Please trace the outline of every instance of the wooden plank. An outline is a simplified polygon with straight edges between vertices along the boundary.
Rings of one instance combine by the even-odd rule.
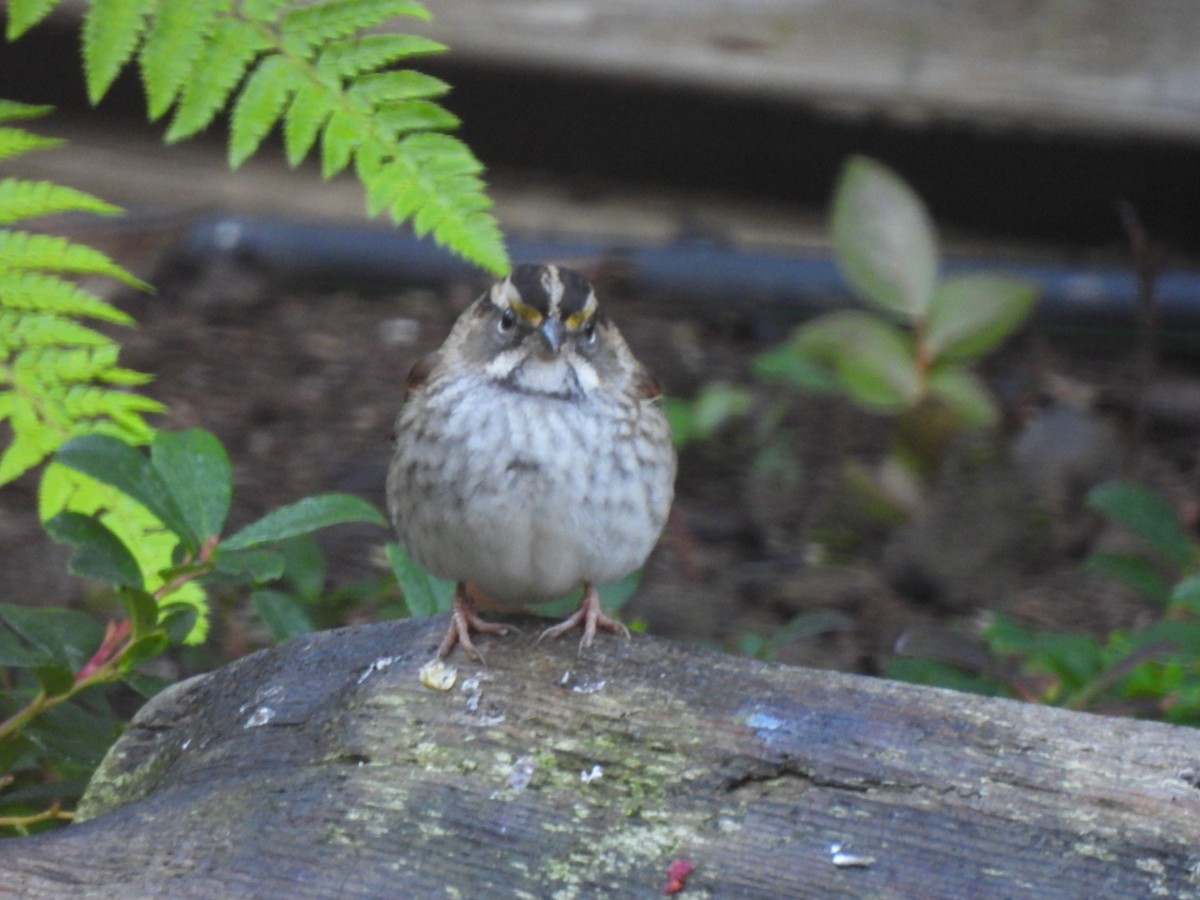
[[[1200,137],[1200,20],[1193,0],[1146,0],[1134,4],[1083,0],[1067,3],[1014,4],[980,0],[947,3],[942,0],[829,0],[799,3],[794,0],[438,0],[429,34],[451,45],[454,58],[699,86],[814,104],[843,115],[881,115],[911,121],[941,119],[1059,131]]]
[[[661,892],[671,861],[684,858],[696,867],[683,896],[1005,898],[1200,896],[1200,731],[1114,719],[841,674],[766,664],[639,635],[631,643],[604,638],[582,659],[570,640],[532,647],[537,621],[523,620],[524,636],[482,642],[489,667],[460,663],[459,685],[444,693],[423,686],[417,676],[446,624],[440,617],[350,628],[305,637],[177,686],[145,707],[107,759],[85,802],[87,820],[58,832],[6,842],[0,858],[0,884],[24,897],[199,896],[412,896],[647,897]]]

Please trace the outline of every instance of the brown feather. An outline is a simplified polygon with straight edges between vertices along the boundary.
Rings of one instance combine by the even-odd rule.
[[[405,386],[408,391],[412,391],[421,387],[426,383],[430,375],[440,360],[440,353],[435,351],[422,357],[412,366],[406,380]]]
[[[635,394],[639,399],[650,400],[660,397],[662,393],[661,386],[655,377],[644,365],[638,362],[632,374],[632,382]]]

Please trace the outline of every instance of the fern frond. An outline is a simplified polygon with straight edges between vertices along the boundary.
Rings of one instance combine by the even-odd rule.
[[[409,141],[457,128],[460,120],[434,101],[450,89],[443,81],[409,69],[391,70],[398,61],[446,50],[441,43],[418,36],[368,32],[399,16],[428,21],[430,12],[416,0],[98,0],[83,29],[89,88],[95,99],[107,89],[123,63],[137,53],[152,119],[174,109],[166,140],[174,142],[206,128],[223,108],[231,107],[229,163],[237,168],[279,124],[290,166],[297,166],[318,144],[322,175],[328,178],[353,165],[364,185],[369,211],[387,211],[398,221],[412,218],[415,229],[494,272],[508,268],[506,252],[487,200],[480,166],[463,143],[450,138],[424,144]],[[139,51],[140,30],[148,29]]]
[[[148,17],[158,5],[158,0],[93,0],[88,5],[84,18],[82,41],[85,77],[90,101],[95,104],[103,97],[120,71],[131,58],[141,42]]]
[[[32,181],[13,178],[2,178],[0,182],[0,224],[10,224],[19,220],[69,211],[109,215],[119,213],[120,209],[87,193],[45,181]]]
[[[374,117],[379,129],[391,139],[395,140],[410,132],[456,128],[460,122],[454,115],[435,103],[419,100],[412,100],[395,103],[384,104],[377,110]],[[482,181],[479,189],[483,190]]]
[[[296,0],[243,0],[241,7],[242,14],[246,16],[250,21],[265,24],[272,24],[277,22],[281,13],[290,7],[295,5]]]
[[[321,129],[326,123],[333,109],[334,98],[338,89],[323,82],[309,81],[299,85],[284,119],[284,143],[289,166],[294,168],[300,164],[310,151]]]
[[[62,237],[4,229],[0,229],[0,269],[54,271],[82,275],[92,275],[112,278],[131,286],[147,289],[147,285],[113,261],[104,253],[88,246],[72,242]]]
[[[348,79],[377,70],[411,56],[445,52],[449,48],[445,45],[431,39],[413,35],[397,34],[372,34],[333,42],[322,50],[317,60],[317,70],[323,74]]]
[[[95,346],[112,342],[110,338],[71,319],[50,313],[32,313],[21,311],[0,309],[0,353],[6,354],[24,346],[33,347],[67,345]]]
[[[416,99],[424,99],[443,95],[449,91],[450,86],[440,79],[410,70],[401,70],[366,75],[358,79],[347,91],[347,96],[351,102],[365,104],[367,108],[374,108],[388,103]]]
[[[156,120],[168,111],[192,73],[218,23],[218,15],[230,13],[231,0],[177,0],[161,3],[139,56],[150,118]]]
[[[283,16],[280,29],[283,49],[291,53],[305,54],[326,43],[377,26],[394,17],[405,16],[427,21],[432,17],[424,6],[411,0],[325,0],[310,5],[296,6]]]
[[[271,56],[250,76],[234,107],[231,123],[229,161],[231,168],[237,168],[253,153],[283,113],[295,91],[302,85],[303,74],[284,56]]]
[[[59,0],[8,0],[8,20],[6,36],[9,41],[15,40],[47,16],[52,9],[58,4]]]
[[[0,268],[0,305],[11,310],[38,312],[50,312],[65,315],[90,318],[122,325],[133,325],[133,319],[127,314],[68,280],[42,272],[34,272]]]
[[[336,107],[331,113],[322,134],[321,155],[322,177],[328,179],[345,169],[351,162],[361,140],[362,134],[359,121],[350,114]]]
[[[36,118],[47,115],[53,110],[53,106],[28,104],[4,99],[0,99],[0,121],[5,121]]]
[[[223,106],[255,58],[271,44],[264,34],[252,24],[235,19],[225,19],[219,25],[195,66],[191,78],[185,86],[166,136],[168,143],[186,138],[207,127]]]
[[[50,148],[62,144],[61,140],[36,134],[16,128],[0,127],[0,160],[11,158],[33,150]]]

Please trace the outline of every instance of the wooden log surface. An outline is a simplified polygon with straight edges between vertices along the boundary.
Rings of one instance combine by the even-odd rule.
[[[110,754],[86,796],[82,820],[66,829],[0,844],[0,889],[25,897],[647,897],[661,895],[671,861],[683,858],[696,867],[680,896],[936,898],[1200,897],[1200,731],[1159,724],[1108,718],[840,674],[763,663],[644,636],[626,642],[606,635],[582,658],[570,640],[534,647],[537,620],[520,620],[521,636],[481,640],[487,667],[453,656],[460,673],[452,690],[432,690],[417,677],[446,624],[442,617],[349,628],[301,638],[177,685],[147,705]]]

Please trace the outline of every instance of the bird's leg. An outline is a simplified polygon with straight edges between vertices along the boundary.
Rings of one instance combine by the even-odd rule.
[[[479,617],[475,609],[476,600],[480,595],[477,588],[468,582],[458,582],[454,594],[450,625],[437,653],[437,659],[444,658],[457,643],[469,657],[484,662],[483,658],[471,639],[471,632],[505,635],[512,630],[511,626],[489,622]]]
[[[537,639],[538,643],[547,638],[556,638],[578,626],[582,621],[584,631],[579,648],[581,652],[592,645],[597,628],[623,635],[627,639],[631,638],[629,630],[622,622],[606,615],[601,607],[598,593],[592,583],[588,582],[584,586],[584,591],[579,607],[574,613],[557,625],[545,629]]]

